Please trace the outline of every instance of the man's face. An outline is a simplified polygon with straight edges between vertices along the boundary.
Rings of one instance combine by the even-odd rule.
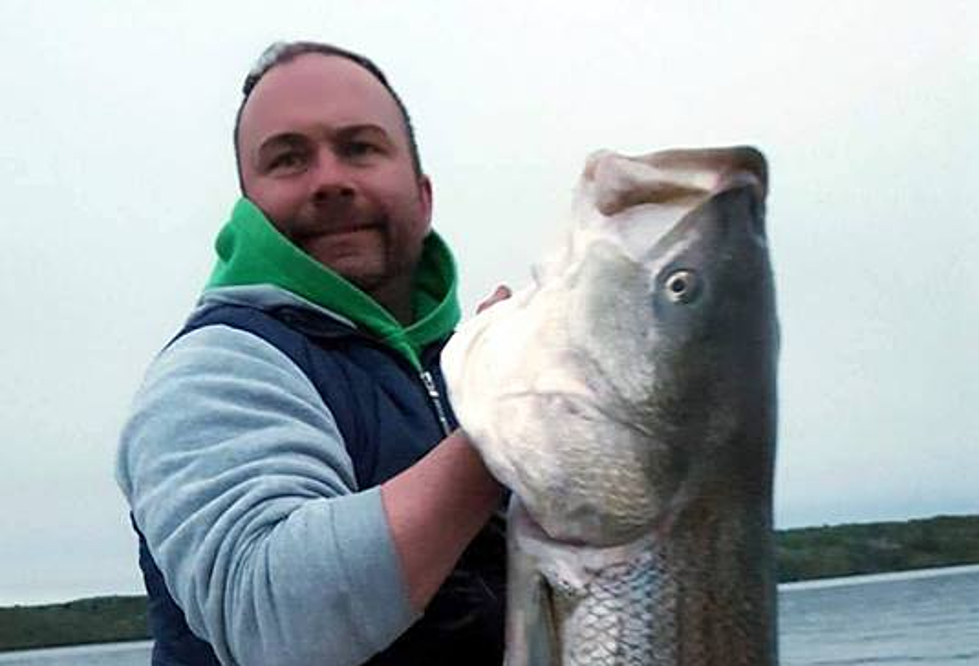
[[[405,126],[396,102],[380,82],[366,70],[345,58],[311,53],[272,68],[259,80],[243,110],[239,128],[240,165],[245,194],[287,238],[315,258],[371,295],[397,281],[411,279],[430,222],[431,192],[429,180],[414,171]]]

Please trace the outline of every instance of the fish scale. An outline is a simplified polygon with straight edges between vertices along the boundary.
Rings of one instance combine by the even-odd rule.
[[[566,653],[568,663],[577,666],[640,666],[654,663],[655,638],[652,620],[657,609],[663,607],[655,579],[655,555],[653,551],[645,551],[632,561],[617,564],[596,572],[584,590],[577,593],[581,600],[568,624]]]

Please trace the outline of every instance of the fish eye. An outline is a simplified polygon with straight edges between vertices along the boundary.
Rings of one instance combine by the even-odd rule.
[[[671,301],[679,303],[688,303],[692,301],[699,295],[700,289],[700,282],[699,278],[695,272],[687,269],[680,269],[670,274],[665,281],[666,295]]]

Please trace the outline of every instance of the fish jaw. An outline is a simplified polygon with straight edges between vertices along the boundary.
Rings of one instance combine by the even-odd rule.
[[[441,359],[456,413],[493,475],[522,498],[536,519],[554,539],[605,545],[631,540],[662,512],[675,488],[669,452],[664,450],[628,409],[618,409],[623,402],[592,368],[593,362],[568,335],[576,330],[571,318],[578,316],[577,306],[567,300],[576,296],[568,281],[588,282],[589,276],[570,275],[537,288],[524,290],[462,325]],[[618,261],[621,270],[614,278],[643,268],[608,245],[609,261]],[[616,344],[626,347],[634,341],[624,334]],[[646,329],[652,322],[638,321],[633,326]],[[620,349],[621,354],[639,353],[633,349]],[[622,279],[636,284],[644,280]],[[648,376],[634,381],[652,381]]]

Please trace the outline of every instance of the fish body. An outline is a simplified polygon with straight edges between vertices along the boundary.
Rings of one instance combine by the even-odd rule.
[[[589,158],[576,191],[573,228],[566,243],[534,269],[534,283],[464,324],[443,352],[443,367],[456,414],[493,474],[513,491],[508,534],[509,553],[507,663],[511,666],[567,665],[768,666],[776,663],[776,605],[772,525],[772,483],[776,430],[776,376],[778,337],[773,281],[764,224],[767,168],[763,155],[752,148],[664,151],[634,158],[603,151]]]

